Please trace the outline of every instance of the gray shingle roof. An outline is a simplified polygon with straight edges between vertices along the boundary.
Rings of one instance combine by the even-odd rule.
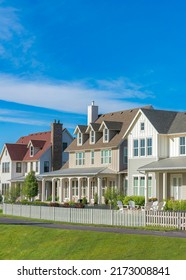
[[[143,113],[144,113],[149,120],[158,132],[159,133],[163,134],[167,134],[169,131],[173,122],[175,119],[177,115],[177,112],[172,111],[158,110],[151,110],[142,108]]]
[[[140,108],[133,108],[135,109],[124,110],[122,111],[105,114],[100,115],[98,119],[95,122],[95,124],[99,124],[100,125],[103,121],[112,123],[110,122],[120,123],[121,127],[119,131],[115,135],[108,143],[104,143],[103,141],[103,137],[99,138],[99,140],[94,144],[90,144],[89,139],[81,146],[77,146],[77,139],[76,139],[67,147],[66,151],[69,152],[81,150],[85,150],[107,148],[111,148],[118,147],[118,146],[123,140],[123,136],[127,130],[133,119],[137,113]],[[151,106],[147,106],[143,108],[149,108],[153,108]]]
[[[186,169],[186,157],[184,156],[182,157],[178,157],[168,158],[157,161],[155,161],[151,163],[141,167],[137,170],[142,171],[158,171],[163,170],[161,171],[170,170],[179,170]]]

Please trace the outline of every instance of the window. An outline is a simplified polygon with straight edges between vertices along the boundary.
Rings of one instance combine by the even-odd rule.
[[[95,131],[91,130],[90,135],[90,143],[93,144],[95,143]]]
[[[140,156],[145,156],[145,139],[140,139]]]
[[[85,152],[80,152],[76,153],[76,165],[84,165],[85,163]]]
[[[140,196],[144,196],[145,194],[145,177],[140,177],[140,185],[139,194]]]
[[[36,172],[38,172],[38,160],[36,163]]]
[[[27,162],[25,162],[25,173],[27,173],[27,168],[28,170],[27,166]]]
[[[145,196],[145,183],[146,179],[145,176],[137,176],[133,177],[133,195],[139,196],[137,195],[144,196]],[[148,197],[151,197],[152,195],[152,178],[150,175],[148,178]]]
[[[145,130],[145,126],[144,122],[141,122],[140,125],[140,130],[143,131]]]
[[[152,154],[152,138],[147,138],[147,156],[151,156]]]
[[[72,196],[78,196],[78,181],[72,181]]]
[[[86,197],[87,193],[87,181],[88,180],[84,179],[82,181],[81,193],[82,197]]]
[[[21,173],[22,171],[22,163],[20,162],[16,162],[16,173]]]
[[[133,153],[134,157],[137,157],[138,155],[138,141],[136,138],[133,142]]]
[[[101,164],[110,164],[111,162],[111,150],[102,150],[101,153]]]
[[[91,164],[94,164],[94,151],[91,151]]]
[[[180,150],[180,155],[185,155],[185,137],[181,137],[179,138]]]
[[[34,148],[31,144],[30,149],[30,157],[33,157],[34,155]]]
[[[104,142],[108,142],[109,140],[109,130],[106,128],[104,128],[103,132],[103,136]]]
[[[33,162],[31,162],[30,165],[30,171],[33,171]]]
[[[67,198],[69,197],[69,190],[68,183],[66,180],[64,190],[64,197]]]
[[[82,145],[82,133],[80,131],[78,134],[78,145]]]
[[[44,161],[44,172],[49,172],[49,161]]]
[[[67,142],[63,142],[62,152],[63,151],[67,148],[67,145],[68,147]]]
[[[152,177],[148,177],[148,197],[152,197]]]
[[[126,147],[124,147],[123,154],[123,163],[126,164],[127,164],[128,160],[128,148]]]
[[[7,183],[2,183],[2,195],[4,195],[8,194],[9,190],[9,184]]]
[[[2,173],[9,173],[10,171],[10,163],[8,162],[3,162],[2,165]]]
[[[137,196],[138,194],[138,177],[134,177],[133,180],[133,194]]]

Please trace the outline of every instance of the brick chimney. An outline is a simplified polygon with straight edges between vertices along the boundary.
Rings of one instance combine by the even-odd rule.
[[[51,166],[53,171],[58,170],[62,167],[62,132],[63,126],[60,122],[59,120],[57,123],[55,119],[54,123],[51,124],[51,134],[52,152],[52,159]]]

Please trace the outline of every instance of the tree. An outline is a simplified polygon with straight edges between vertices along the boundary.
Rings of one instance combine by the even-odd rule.
[[[38,183],[36,178],[35,173],[36,172],[33,171],[29,172],[25,179],[25,180],[23,184],[22,194],[26,196],[26,198],[28,198],[30,200],[36,196],[38,195]]]
[[[12,186],[8,194],[7,195],[6,199],[10,202],[13,203],[15,203],[18,197],[20,197],[20,184],[16,184],[15,186]]]
[[[118,194],[116,190],[114,189],[116,188],[111,187],[107,187],[107,188],[104,195],[105,202],[108,202],[110,204],[110,208],[111,210],[111,206],[115,203],[113,202],[116,202]]]

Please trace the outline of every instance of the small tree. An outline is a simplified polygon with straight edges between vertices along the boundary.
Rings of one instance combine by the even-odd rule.
[[[17,201],[16,200],[19,196],[20,198],[20,184],[19,184],[15,186],[12,186],[8,194],[8,198],[9,202],[13,203]]]
[[[30,172],[29,172],[25,179],[24,183],[23,184],[22,194],[26,196],[26,198],[30,200],[36,196],[38,195],[38,183],[36,178],[35,173],[36,172],[32,171]]]
[[[117,192],[115,189],[116,188],[108,187],[105,192],[104,197],[106,203],[107,201],[110,205],[110,210],[111,208],[111,207],[117,200],[118,193]]]

